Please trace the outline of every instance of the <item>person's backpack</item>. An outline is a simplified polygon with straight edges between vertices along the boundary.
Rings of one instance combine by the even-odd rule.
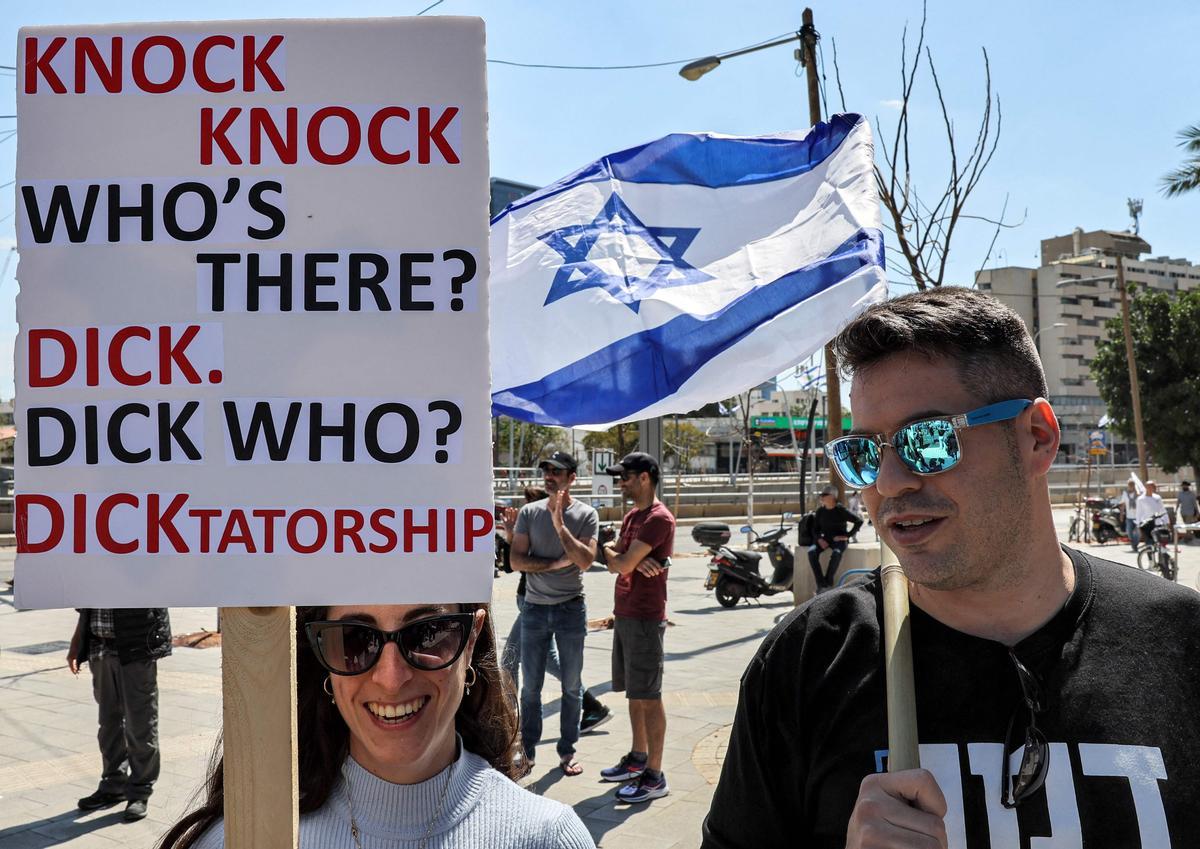
[[[811,512],[804,513],[800,520],[797,529],[797,541],[798,545],[806,547],[814,544],[815,540],[815,512]]]

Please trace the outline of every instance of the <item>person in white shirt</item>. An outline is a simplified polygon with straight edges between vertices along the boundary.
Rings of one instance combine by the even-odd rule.
[[[1138,494],[1134,480],[1131,478],[1127,483],[1126,490],[1121,493],[1121,505],[1126,533],[1129,538],[1132,550],[1137,551],[1139,540],[1139,527],[1136,517]]]
[[[1166,509],[1162,497],[1156,493],[1156,483],[1148,480],[1145,485],[1146,493],[1138,498],[1136,508],[1136,520],[1139,528],[1161,515],[1164,517],[1158,523],[1166,523]]]

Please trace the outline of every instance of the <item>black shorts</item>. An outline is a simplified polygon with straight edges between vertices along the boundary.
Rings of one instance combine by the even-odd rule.
[[[665,620],[661,621],[627,618],[614,616],[614,634],[612,654],[612,691],[617,692],[625,691],[627,699],[661,699],[663,673]]]

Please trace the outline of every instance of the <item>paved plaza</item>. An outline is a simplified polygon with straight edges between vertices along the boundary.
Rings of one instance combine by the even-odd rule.
[[[37,849],[44,847],[123,847],[148,849],[193,801],[204,776],[221,720],[220,649],[180,649],[159,664],[162,773],[144,822],[122,823],[123,805],[86,815],[75,810],[76,799],[95,790],[99,769],[95,708],[88,671],[75,678],[65,667],[65,650],[77,617],[73,611],[15,611],[10,591],[0,591],[0,848]],[[567,778],[556,767],[557,681],[548,675],[545,693],[546,728],[533,773],[524,782],[531,790],[573,805],[601,847],[651,849],[697,847],[735,709],[739,676],[762,638],[792,609],[790,594],[763,599],[763,605],[722,609],[703,587],[707,560],[690,538],[690,527],[682,526],[677,537],[677,557],[671,570],[664,701],[668,716],[665,768],[672,794],[636,808],[614,804],[616,785],[599,782],[598,770],[615,763],[629,748],[630,736],[623,698],[609,692],[610,630],[588,634],[583,682],[614,710],[614,719],[580,740],[577,755],[585,774]],[[614,577],[597,569],[584,576],[591,618],[610,613]],[[502,638],[514,618],[516,576],[503,576],[494,583],[494,615]],[[215,609],[171,609],[173,631],[178,634],[216,627]],[[1200,574],[1200,547],[1180,547],[1180,584],[1195,588]],[[1118,562],[1133,563],[1127,545],[1082,546]],[[0,550],[0,579],[11,576],[13,550]],[[1071,514],[1065,508],[1055,513],[1063,538]]]

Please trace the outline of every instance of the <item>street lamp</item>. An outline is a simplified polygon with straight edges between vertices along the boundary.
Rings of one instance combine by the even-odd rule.
[[[796,59],[805,67],[807,87],[810,124],[814,126],[822,120],[820,87],[817,73],[816,50],[819,34],[815,28],[811,8],[805,8],[802,13],[802,28],[794,34],[751,47],[694,60],[680,69],[679,74],[689,81],[698,80],[702,75],[718,67],[722,60],[797,41],[801,45],[795,52]],[[827,440],[842,436],[842,417],[840,384],[837,367],[831,344],[826,344],[825,349],[826,381],[829,408],[827,419]],[[839,500],[844,496],[845,489],[841,478],[830,473],[830,483],[837,488]]]
[[[705,74],[719,66],[722,60],[746,54],[800,40],[802,34],[798,32],[787,37],[752,47],[697,59],[684,66],[679,70],[679,74],[688,81],[695,81]]]
[[[1055,322],[1047,328],[1041,328],[1033,334],[1033,341],[1036,348],[1038,338],[1043,331],[1047,329],[1062,328],[1067,327],[1067,324],[1063,322]]]

